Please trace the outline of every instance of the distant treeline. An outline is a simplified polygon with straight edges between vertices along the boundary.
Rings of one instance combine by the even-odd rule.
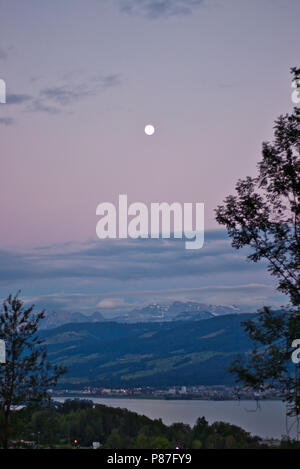
[[[264,448],[259,437],[254,437],[239,427],[226,423],[220,422],[209,425],[204,417],[198,418],[194,427],[181,423],[175,423],[170,426],[164,425],[161,419],[153,420],[125,409],[107,407],[103,405],[95,405],[89,401],[68,400],[63,404],[50,404],[46,406],[28,406],[13,413],[10,441],[10,447],[16,447],[25,445],[43,448],[70,448],[77,447],[86,448],[91,447],[92,442],[100,442],[102,448],[113,449],[171,449],[177,446],[183,449],[217,449]],[[1,430],[1,415],[0,417],[0,432]]]

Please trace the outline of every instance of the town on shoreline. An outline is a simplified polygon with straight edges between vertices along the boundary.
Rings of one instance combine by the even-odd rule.
[[[144,387],[120,388],[89,387],[75,388],[63,388],[54,390],[50,389],[49,391],[52,398],[59,397],[64,397],[68,398],[75,397],[82,397],[87,399],[98,398],[128,398],[141,399],[192,400],[215,400],[219,401],[226,400],[282,400],[282,395],[280,391],[276,389],[271,389],[261,392],[253,392],[253,390],[245,390],[234,387],[222,385],[217,385],[213,386],[177,386],[165,388],[157,388],[148,386]]]

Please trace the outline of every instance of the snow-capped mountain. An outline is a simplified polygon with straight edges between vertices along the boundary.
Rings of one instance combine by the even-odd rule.
[[[139,309],[134,309],[128,312],[120,313],[116,316],[112,317],[107,315],[96,312],[91,315],[87,315],[77,312],[55,311],[47,311],[45,319],[44,318],[40,326],[44,329],[51,329],[69,323],[84,323],[110,321],[126,323],[155,322],[186,321],[194,320],[195,321],[209,319],[215,316],[219,316],[229,314],[236,314],[244,312],[238,306],[211,305],[190,301],[187,302],[175,301],[169,304],[154,303]]]
[[[234,305],[229,306],[219,305],[211,305],[190,301],[187,302],[175,301],[170,304],[164,304],[154,303],[140,309],[136,309],[113,318],[114,321],[123,322],[147,322],[149,321],[154,322],[178,320],[195,320],[208,319],[212,317],[227,314],[237,314],[243,312],[241,309]]]

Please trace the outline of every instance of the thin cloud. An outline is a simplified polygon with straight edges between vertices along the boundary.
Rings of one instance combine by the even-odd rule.
[[[95,95],[109,88],[117,86],[121,83],[120,77],[117,73],[113,75],[102,76],[97,79],[77,84],[64,84],[59,86],[43,88],[40,92],[40,97],[41,101],[46,100],[62,107],[71,105],[87,97]]]
[[[191,288],[165,288],[150,290],[138,289],[132,290],[124,289],[117,292],[99,293],[65,293],[60,291],[50,294],[44,294],[24,297],[25,303],[34,304],[38,308],[45,308],[50,311],[52,310],[61,311],[77,311],[89,314],[99,310],[109,316],[119,315],[154,303],[167,304],[177,301],[195,301],[201,303],[217,305],[235,305],[240,311],[247,312],[255,312],[264,305],[271,305],[278,308],[284,303],[282,295],[274,291],[273,285],[253,283],[253,284],[232,285],[230,286],[213,284]]]
[[[187,301],[192,300],[212,304],[234,304],[255,310],[265,304],[278,306],[287,302],[286,298],[276,290],[274,281],[268,273],[266,263],[250,263],[246,261],[247,250],[233,250],[225,230],[206,230],[204,247],[196,252],[184,249],[184,240],[176,239],[155,239],[93,240],[86,242],[71,242],[51,245],[22,251],[12,250],[0,250],[0,284],[2,296],[21,289],[26,298],[35,298],[34,302],[40,307],[50,310],[80,311],[89,313],[96,311],[124,312],[139,306],[155,302]]]
[[[97,303],[96,308],[102,310],[114,310],[122,308],[128,306],[124,300],[119,298],[106,298],[102,299]]]
[[[1,118],[0,119],[0,125],[9,126],[14,125],[16,121],[15,120],[15,119],[8,117],[3,117]]]
[[[60,109],[57,108],[53,106],[46,104],[44,100],[37,98],[38,99],[33,99],[27,109],[28,111],[35,112],[41,112],[51,114],[56,114],[60,113]]]
[[[203,4],[205,0],[119,0],[121,11],[131,15],[140,15],[152,19],[165,18],[175,16],[192,14],[193,10]]]
[[[7,97],[7,104],[16,105],[18,105],[26,103],[32,100],[32,98],[30,95],[26,94],[9,94]]]
[[[89,97],[94,96],[111,88],[121,85],[121,78],[119,74],[109,74],[88,79],[79,83],[68,83],[68,82],[58,85],[41,88],[37,95],[21,94],[9,94],[7,97],[7,104],[14,105],[25,105],[24,110],[31,112],[40,112],[52,115],[58,114],[64,111],[64,109],[76,104],[81,101]]]
[[[111,74],[113,75],[108,75],[101,78],[101,84],[103,88],[104,89],[105,89],[121,85],[121,79],[119,74]]]
[[[245,272],[245,270],[259,272],[265,270],[265,265],[261,263],[248,265],[245,260],[245,253],[237,252],[232,249],[228,240],[210,240],[207,234],[207,240],[204,248],[196,254],[192,251],[185,250],[183,240],[171,239],[166,243],[161,239],[111,240],[94,241],[78,246],[74,245],[68,252],[60,249],[54,250],[42,249],[21,253],[6,251],[0,251],[0,282],[12,281],[22,279],[26,280],[51,279],[106,279],[123,281],[149,279],[202,276],[206,277],[210,274]]]
[[[0,282],[1,288],[8,291],[22,289],[31,290],[36,294],[49,293],[49,285],[54,292],[60,289],[71,289],[83,293],[87,288],[90,292],[107,293],[109,298],[113,298],[112,293],[127,288],[127,298],[134,299],[134,295],[130,295],[129,290],[143,290],[151,288],[164,289],[170,288],[179,293],[178,287],[184,288],[197,286],[202,288],[212,283],[216,285],[233,285],[265,282],[269,278],[266,267],[263,263],[252,264],[246,263],[246,254],[232,249],[224,233],[213,231],[206,233],[205,247],[197,252],[185,250],[183,240],[140,239],[136,240],[107,240],[49,246],[22,252],[4,250],[0,251]],[[223,291],[218,294],[218,299],[225,295]],[[93,305],[99,305],[100,297]],[[238,299],[240,294],[235,292]],[[256,300],[255,295],[251,301]]]
[[[61,106],[67,106],[72,104],[77,101],[82,99],[90,94],[90,91],[85,88],[84,85],[80,85],[73,88],[67,85],[62,86],[58,86],[41,90],[40,95],[42,99],[48,100],[53,102]]]

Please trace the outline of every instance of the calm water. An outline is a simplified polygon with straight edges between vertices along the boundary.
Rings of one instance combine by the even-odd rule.
[[[163,400],[141,399],[96,398],[92,398],[93,402],[113,407],[121,407],[147,416],[153,419],[161,418],[164,423],[168,425],[177,422],[183,422],[192,425],[194,425],[198,417],[204,416],[210,424],[215,421],[222,421],[237,425],[251,433],[262,437],[279,438],[286,433],[285,404],[280,401],[260,401],[260,409],[256,410],[256,401],[250,401],[217,401],[185,400]],[[296,432],[295,427],[290,432],[290,436],[295,437]],[[62,402],[67,398],[55,398],[55,400]],[[289,426],[293,425],[293,419],[288,419]]]

